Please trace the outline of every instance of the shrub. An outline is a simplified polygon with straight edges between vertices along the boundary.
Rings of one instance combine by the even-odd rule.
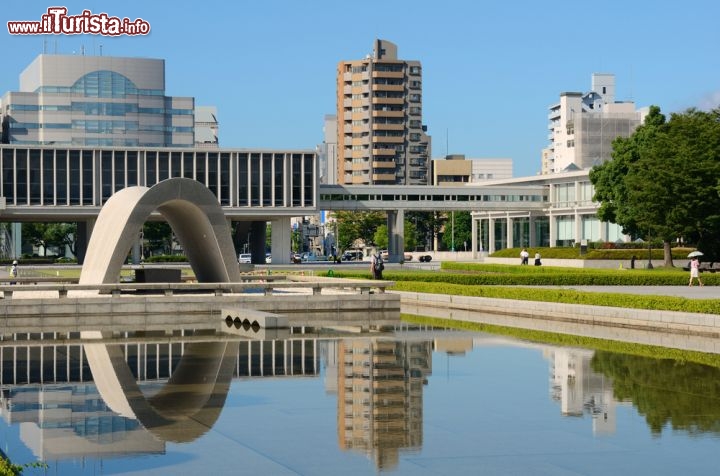
[[[164,262],[188,262],[187,257],[183,255],[155,255],[147,258],[143,261],[147,263]]]

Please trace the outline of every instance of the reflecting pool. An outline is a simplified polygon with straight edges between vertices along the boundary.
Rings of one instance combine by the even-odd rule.
[[[199,324],[197,330],[105,333],[91,336],[81,333],[14,334],[1,336],[0,349],[2,452],[17,464],[44,461],[46,469],[27,468],[23,474],[137,474],[360,475],[537,474],[541,475],[672,474],[716,474],[720,460],[720,368],[710,364],[642,356],[533,342],[494,334],[415,327],[405,324],[370,331],[348,327],[329,329],[293,328],[249,337],[231,329]]]

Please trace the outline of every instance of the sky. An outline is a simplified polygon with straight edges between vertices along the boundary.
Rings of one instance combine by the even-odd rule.
[[[336,68],[339,61],[359,59],[371,53],[375,37],[396,43],[400,59],[419,60],[423,68],[423,121],[432,137],[432,158],[461,153],[470,158],[512,158],[514,177],[536,175],[541,169],[541,150],[548,145],[548,109],[564,91],[588,92],[593,72],[612,73],[616,75],[616,100],[635,101],[638,108],[657,104],[666,115],[693,107],[707,109],[720,106],[720,3],[715,0],[633,0],[593,2],[517,0],[510,2],[471,0],[365,0],[361,2],[276,0],[253,1],[201,1],[97,0],[45,2],[29,0],[2,3],[0,42],[0,93],[19,90],[19,75],[43,50],[47,53],[160,58],[166,60],[166,96],[195,96],[196,105],[217,106],[221,147],[236,148],[313,149],[323,141],[324,115],[336,113]],[[9,35],[6,21],[37,20],[52,6],[66,6],[70,15],[79,15],[84,10],[132,20],[141,18],[150,24],[150,34],[142,36],[60,35]]]

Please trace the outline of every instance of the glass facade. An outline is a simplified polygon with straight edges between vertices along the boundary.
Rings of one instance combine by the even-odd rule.
[[[186,177],[199,181],[216,195],[222,207],[317,207],[315,175],[316,160],[313,152],[250,152],[193,150],[171,151],[160,149],[33,148],[14,146],[3,146],[0,150],[0,168],[2,175],[0,195],[5,197],[7,204],[16,206],[37,205],[88,205],[101,206],[116,192],[126,187],[141,185],[149,187],[170,177]]]

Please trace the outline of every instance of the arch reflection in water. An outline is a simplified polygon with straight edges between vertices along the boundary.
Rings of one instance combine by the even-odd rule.
[[[112,410],[125,417],[136,419],[148,430],[163,441],[180,442],[192,441],[202,435],[213,426],[224,404],[232,377],[238,346],[227,342],[194,342],[185,344],[182,356],[167,382],[157,393],[149,397],[142,392],[127,363],[125,354],[120,346],[101,344],[85,344],[84,348],[96,386],[101,397]],[[99,354],[104,358],[93,358]]]
[[[69,336],[58,336],[56,342],[43,335],[37,342],[4,336],[0,344],[2,367],[2,414],[8,423],[36,424],[36,430],[21,432],[25,442],[42,460],[164,453],[166,441],[186,442],[203,435],[217,423],[234,378],[252,385],[251,379],[322,377],[326,393],[336,395],[337,441],[341,449],[366,455],[378,469],[389,470],[399,464],[403,452],[421,452],[425,443],[424,385],[444,385],[444,379],[432,379],[432,352],[444,354],[451,360],[489,346],[525,347],[541,352],[548,362],[549,394],[558,404],[562,417],[592,416],[592,432],[608,434],[625,431],[616,427],[615,407],[636,405],[654,434],[670,427],[694,435],[701,433],[720,435],[720,414],[714,402],[720,400],[720,368],[713,366],[621,354],[523,342],[492,336],[402,333],[379,335],[341,336],[336,329],[333,335],[322,337],[317,329],[308,329],[308,335],[294,334],[283,340],[236,340],[222,332],[206,331],[175,337],[142,333],[103,343],[118,365],[110,369],[92,369],[116,373],[126,393],[121,397],[131,418],[123,418],[98,404],[98,396],[88,378],[89,366],[81,351],[82,340],[68,345]],[[76,367],[64,368],[66,362],[75,362]]]

